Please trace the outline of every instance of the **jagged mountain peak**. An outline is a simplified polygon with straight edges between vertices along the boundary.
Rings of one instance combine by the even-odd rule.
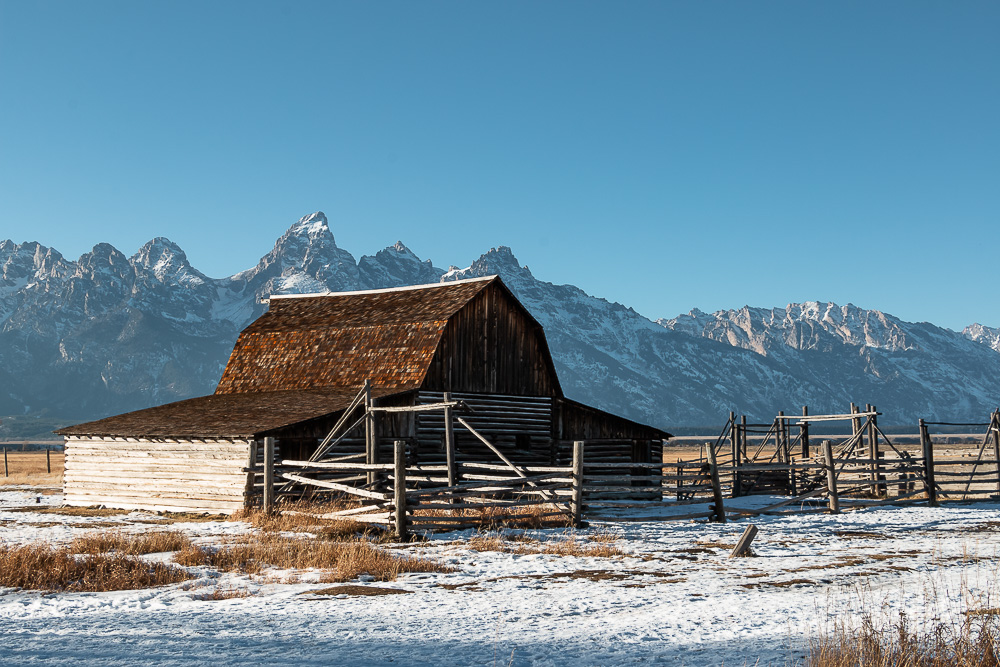
[[[321,211],[317,211],[301,218],[286,231],[285,237],[296,236],[303,236],[310,239],[319,239],[328,238],[333,241],[333,235],[330,229],[328,220],[325,214]]]
[[[505,281],[515,283],[522,280],[535,280],[527,266],[521,266],[510,247],[501,245],[490,249],[468,267],[463,270],[453,266],[442,276],[442,280],[455,280],[496,275],[501,276]]]
[[[1000,353],[1000,328],[995,328],[982,325],[977,322],[964,328],[961,335],[973,341],[987,346]]]
[[[156,237],[142,246],[129,260],[138,270],[148,272],[158,281],[162,283],[175,283],[184,285],[189,287],[202,284],[210,280],[203,274],[191,266],[185,253],[181,247],[166,237]]]
[[[444,271],[434,266],[430,260],[422,260],[411,250],[400,241],[378,252],[373,256],[364,256],[359,260],[358,265],[361,283],[364,287],[374,289],[438,282]]]
[[[737,310],[722,310],[707,314],[695,308],[688,314],[668,319],[661,319],[656,322],[669,329],[695,336],[705,337],[756,352],[765,356],[784,353],[786,349],[805,350],[828,350],[836,344],[893,351],[903,351],[913,349],[919,345],[917,338],[901,320],[882,311],[863,309],[851,303],[841,306],[833,302],[807,301],[799,303],[791,303],[782,308],[760,308],[745,306]]]

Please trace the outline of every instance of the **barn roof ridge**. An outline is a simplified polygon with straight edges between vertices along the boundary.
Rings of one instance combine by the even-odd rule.
[[[332,291],[316,293],[292,294],[284,294],[272,295],[263,299],[265,302],[277,299],[291,299],[324,297],[347,296],[365,295],[432,289],[476,282],[485,282],[500,278],[496,273],[488,276],[434,283],[365,290],[343,291],[336,292]]]

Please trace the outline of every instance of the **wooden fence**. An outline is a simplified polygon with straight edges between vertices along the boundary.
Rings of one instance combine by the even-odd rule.
[[[452,529],[512,522],[581,524],[583,483],[582,470],[583,442],[574,444],[573,466],[521,466],[468,462],[446,465],[407,465],[407,443],[398,439],[393,445],[394,463],[371,464],[348,461],[308,461],[282,460],[278,466],[268,466],[266,453],[262,475],[264,509],[274,508],[276,480],[283,480],[339,493],[346,497],[361,502],[359,506],[324,515],[331,518],[343,518],[393,529],[401,538],[415,530]],[[323,479],[307,476],[316,473],[334,473],[336,477]],[[274,445],[266,438],[265,449]]]
[[[585,455],[590,442],[574,441],[572,466],[517,465],[458,416],[454,421],[477,437],[495,456],[495,462],[459,461],[452,455],[442,464],[411,464],[406,440],[393,441],[393,463],[369,463],[352,456],[322,459],[275,461],[273,439],[264,439],[262,456],[252,457],[250,483],[262,488],[264,508],[273,509],[277,493],[291,484],[338,493],[359,502],[359,506],[329,515],[383,526],[404,536],[413,531],[462,528],[507,523],[582,525],[586,518],[617,520],[725,520],[729,517],[815,512],[835,512],[871,506],[970,499],[1000,494],[1000,410],[990,415],[989,423],[961,425],[986,429],[975,458],[948,455],[946,445],[935,445],[931,427],[954,425],[919,420],[919,443],[904,446],[886,435],[878,426],[875,406],[867,406],[863,412],[854,405],[848,414],[779,416],[771,425],[754,425],[732,414],[726,426],[698,460],[675,462],[626,462]],[[851,435],[816,442],[809,432],[810,424],[850,421]],[[783,496],[767,506],[750,508],[727,505],[727,499],[763,494]],[[609,441],[595,441],[598,454],[611,445]],[[756,428],[762,437],[750,440]]]

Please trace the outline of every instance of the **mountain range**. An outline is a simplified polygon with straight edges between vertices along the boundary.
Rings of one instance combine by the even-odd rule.
[[[699,311],[653,322],[626,306],[589,295],[577,287],[540,281],[504,246],[489,250],[467,268],[440,269],[399,243],[359,260],[337,245],[325,216],[319,211],[298,220],[252,268],[226,278],[212,279],[191,266],[183,250],[164,237],[151,240],[130,257],[103,242],[74,262],[37,243],[0,242],[0,415],[44,415],[66,421],[85,420],[213,392],[239,331],[266,309],[264,299],[273,294],[386,288],[498,274],[544,327],[566,395],[642,422],[664,427],[722,424],[731,409],[758,421],[808,405],[813,413],[844,411],[849,402],[877,404],[887,423],[911,423],[920,418],[982,421],[1000,400],[1000,330],[973,324],[960,333],[927,323],[909,323],[882,312],[813,301],[774,309],[750,308],[706,313]]]

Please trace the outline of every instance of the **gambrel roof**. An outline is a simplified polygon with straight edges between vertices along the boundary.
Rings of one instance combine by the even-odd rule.
[[[371,380],[373,398],[384,397],[420,388],[450,319],[491,284],[497,285],[538,330],[545,364],[558,388],[555,372],[540,326],[496,276],[437,284],[368,291],[270,297],[269,311],[245,328],[239,337],[215,393],[60,429],[59,435],[118,436],[146,438],[187,437],[249,437],[341,411],[348,406],[366,380]]]
[[[269,311],[241,332],[215,394],[297,390],[317,388],[358,388],[368,379],[375,388],[399,391],[418,388],[423,381],[449,319],[498,277],[492,276],[469,280],[394,289],[271,298]]]

